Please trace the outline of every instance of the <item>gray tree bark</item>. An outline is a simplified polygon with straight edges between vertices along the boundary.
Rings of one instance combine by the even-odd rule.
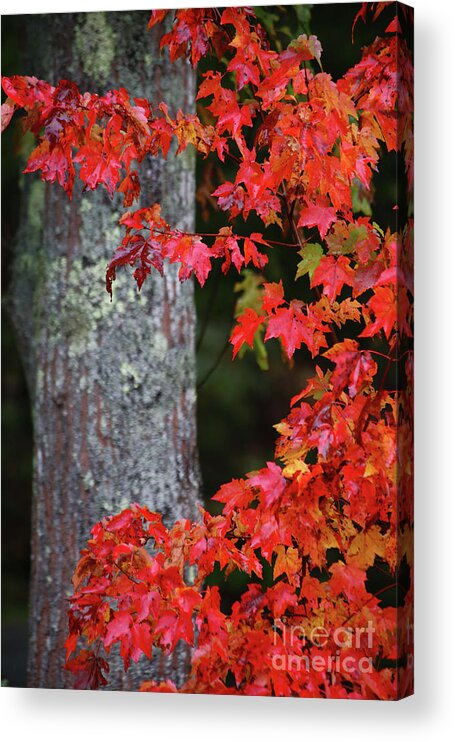
[[[104,191],[82,194],[76,187],[72,203],[58,185],[44,185],[37,175],[25,175],[22,182],[21,221],[15,252],[10,304],[30,391],[35,440],[28,684],[34,687],[70,688],[72,680],[63,669],[68,602],[75,563],[94,523],[137,500],[162,514],[167,525],[182,517],[195,517],[200,487],[196,445],[194,332],[195,317],[192,283],[179,284],[176,266],[167,267],[164,278],[152,274],[138,295],[132,275],[120,271],[111,304],[104,288],[105,267],[121,236],[118,224],[120,202],[111,202]],[[75,81],[81,89],[100,93],[112,87],[126,87],[131,95],[167,101],[173,111],[179,107],[190,112],[194,104],[194,73],[186,62],[173,65],[159,53],[160,29],[146,30],[148,13],[136,12],[24,16],[25,29],[23,74],[34,74],[55,84],[62,78]],[[144,189],[142,205],[161,202],[166,220],[183,229],[194,230],[194,163],[190,153],[166,161],[150,160],[142,170]],[[110,688],[136,689],[140,679],[169,677],[179,684],[187,672],[188,654],[183,648],[172,656],[133,666],[125,677],[119,658],[113,658]]]

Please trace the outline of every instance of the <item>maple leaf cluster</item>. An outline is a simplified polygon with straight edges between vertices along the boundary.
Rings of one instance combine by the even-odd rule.
[[[84,649],[71,659],[81,637],[91,646],[102,646],[107,654],[117,642],[126,667],[143,655],[152,658],[153,647],[169,654],[181,640],[195,647],[190,675],[181,692],[369,698],[396,698],[397,690],[396,661],[401,657],[396,624],[411,619],[412,602],[409,590],[400,606],[384,604],[380,594],[398,589],[399,560],[411,560],[410,537],[411,479],[406,475],[399,511],[396,473],[398,461],[395,419],[399,402],[392,393],[371,389],[377,366],[370,353],[361,353],[356,342],[347,340],[328,351],[336,366],[331,374],[318,373],[292,402],[290,414],[278,426],[277,458],[262,469],[222,486],[213,499],[223,505],[222,515],[214,516],[201,509],[200,523],[182,520],[167,530],[158,515],[137,504],[97,524],[75,572],[67,646],[68,666],[82,685],[86,680],[88,656],[92,664],[105,655]],[[252,578],[249,586],[229,611],[222,610],[219,589],[205,583],[217,566],[225,577],[238,570]],[[341,669],[329,673],[295,662],[295,657],[341,658]],[[379,568],[386,577],[384,586],[375,592],[370,590],[371,573]],[[342,663],[370,659],[370,672],[364,673]],[[176,691],[176,687],[145,681],[141,690]],[[274,576],[270,585],[263,582],[266,569]],[[324,632],[324,645],[314,638],[318,629]],[[404,545],[404,554],[398,553],[397,543]],[[354,647],[352,637],[361,637]]]
[[[207,55],[217,58],[217,69],[205,72],[198,90],[199,114],[171,113],[167,105],[133,97],[123,87],[101,96],[80,92],[74,83],[62,80],[56,87],[32,77],[3,78],[2,125],[8,125],[16,108],[24,109],[23,126],[38,138],[25,172],[41,171],[42,180],[61,184],[70,198],[76,176],[87,190],[104,186],[110,195],[120,192],[129,210],[141,193],[140,162],[147,156],[178,154],[191,144],[202,157],[232,164],[234,176],[217,184],[209,196],[228,221],[216,234],[190,234],[168,224],[158,204],[125,212],[119,221],[126,233],[107,266],[106,287],[110,293],[119,268],[132,265],[139,290],[152,270],[163,271],[166,262],[178,264],[181,281],[194,275],[202,287],[218,259],[225,274],[233,267],[242,277],[231,336],[234,357],[275,338],[289,360],[303,347],[317,362],[305,389],[292,400],[289,415],[279,423],[275,459],[260,470],[222,486],[213,499],[222,505],[222,515],[214,516],[201,509],[200,522],[179,521],[168,530],[158,515],[137,504],[97,524],[75,570],[67,643],[67,668],[74,673],[77,687],[97,688],[107,683],[111,647],[118,644],[125,666],[158,650],[171,653],[180,641],[195,646],[189,679],[178,691],[390,699],[410,692],[412,640],[400,627],[412,624],[412,218],[401,231],[382,230],[369,214],[359,215],[353,201],[362,194],[370,206],[373,200],[372,178],[385,151],[403,153],[410,192],[412,188],[412,60],[397,15],[352,68],[336,82],[322,68],[322,46],[315,36],[301,35],[280,52],[273,49],[253,9],[242,8],[175,10],[172,29],[160,39],[173,61],[187,56],[194,66]],[[295,295],[287,299],[282,281],[269,282],[265,275],[271,250],[294,250],[296,257]],[[216,568],[226,577],[236,570],[249,576],[248,587],[229,611],[222,609],[219,589],[206,583]],[[142,691],[176,692],[171,682],[143,681]],[[251,233],[245,222],[252,213],[262,222],[262,230]],[[159,24],[170,11],[152,11],[149,27]],[[371,4],[364,3],[356,19],[367,22]],[[374,21],[389,4],[378,3],[372,8]],[[286,241],[273,240],[269,231],[280,228]]]

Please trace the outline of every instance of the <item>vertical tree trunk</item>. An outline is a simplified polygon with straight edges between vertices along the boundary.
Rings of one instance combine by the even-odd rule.
[[[11,305],[30,390],[33,412],[35,444],[30,615],[29,686],[65,688],[72,683],[62,668],[72,570],[93,523],[136,500],[162,513],[167,524],[180,517],[194,517],[199,490],[195,419],[194,311],[192,282],[180,285],[174,265],[163,276],[151,275],[138,296],[131,274],[119,274],[112,304],[104,289],[105,266],[119,240],[119,203],[111,202],[104,191],[81,195],[77,188],[71,203],[58,185],[43,185],[37,176],[26,175],[23,183],[22,214],[14,261]],[[172,65],[159,54],[159,31],[146,32],[148,13],[141,12],[24,16],[27,34],[23,42],[28,62],[18,72],[37,75],[55,84],[61,78],[73,80],[84,90],[101,92],[111,87],[126,87],[131,94],[190,110],[194,104],[194,73],[186,63]],[[147,186],[141,203],[161,202],[166,219],[181,228],[194,230],[194,162],[187,153],[167,161],[151,160],[145,166]],[[112,688],[136,689],[139,678],[167,675],[179,683],[187,670],[187,656],[183,650],[168,661],[160,658],[150,665],[131,668],[126,679],[118,658],[113,660]]]

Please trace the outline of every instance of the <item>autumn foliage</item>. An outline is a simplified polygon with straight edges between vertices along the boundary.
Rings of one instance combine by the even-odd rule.
[[[238,305],[231,336],[234,358],[251,348],[260,356],[268,342],[280,342],[286,362],[301,348],[310,353],[315,371],[304,389],[291,400],[289,415],[277,424],[276,458],[261,469],[224,485],[212,498],[223,507],[216,517],[201,509],[199,522],[180,521],[165,529],[160,516],[137,504],[95,525],[74,574],[66,660],[78,688],[96,688],[108,682],[110,648],[118,643],[126,667],[158,649],[170,654],[181,640],[194,646],[190,675],[181,692],[392,699],[412,693],[412,435],[412,219],[406,215],[399,231],[381,230],[368,209],[358,209],[361,198],[374,208],[373,176],[387,151],[404,159],[410,195],[412,191],[412,60],[400,27],[411,19],[406,8],[389,23],[353,68],[335,82],[324,70],[321,42],[314,36],[301,35],[281,51],[274,50],[252,8],[178,10],[160,45],[173,61],[187,56],[192,65],[211,55],[217,64],[204,74],[197,94],[198,114],[170,113],[167,103],[136,98],[123,88],[100,95],[80,92],[74,83],[63,80],[55,86],[31,77],[4,78],[6,125],[16,108],[25,110],[23,125],[38,138],[25,172],[39,171],[43,180],[60,183],[70,197],[77,177],[87,190],[103,186],[111,196],[121,192],[126,210],[120,220],[125,235],[108,264],[105,283],[110,293],[119,268],[132,265],[139,290],[151,271],[162,271],[166,262],[177,263],[182,282],[194,276],[202,287],[217,260],[228,270],[256,277]],[[235,177],[221,182],[211,194],[227,223],[214,235],[184,233],[166,222],[158,204],[133,210],[142,187],[138,165],[147,156],[173,156],[191,145],[204,158],[211,156],[234,167]],[[237,569],[250,577],[247,589],[228,611],[223,610],[219,588],[206,583],[216,568],[226,576]],[[294,250],[296,279],[292,288],[267,280],[268,259],[272,250]],[[378,23],[388,3],[364,4],[355,22]],[[177,691],[169,680],[158,685],[144,678],[142,690]],[[263,230],[251,233],[246,223],[252,213],[261,220]],[[152,11],[149,27],[161,23],[169,11]]]

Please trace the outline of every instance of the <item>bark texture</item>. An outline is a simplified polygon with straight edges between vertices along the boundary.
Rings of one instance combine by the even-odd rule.
[[[35,445],[28,683],[34,687],[71,687],[71,680],[62,669],[72,571],[93,523],[136,500],[162,513],[167,524],[180,517],[194,517],[200,489],[196,447],[194,335],[195,317],[192,283],[179,284],[175,265],[166,271],[165,276],[151,275],[138,295],[132,276],[120,271],[112,304],[104,288],[105,266],[119,240],[119,202],[111,202],[104,191],[81,194],[77,187],[71,203],[58,185],[43,185],[37,176],[23,175],[22,215],[15,253],[10,303],[28,381],[33,411]],[[191,110],[194,104],[194,75],[187,63],[171,65],[165,55],[159,56],[159,30],[146,31],[147,12],[64,14],[27,17],[23,74],[34,74],[56,84],[61,77],[77,82],[82,89],[101,93],[111,87],[125,86],[131,95],[169,101],[171,109]],[[194,230],[194,163],[190,153],[178,157],[144,163],[147,186],[141,205],[161,201],[165,219],[183,229]],[[131,668],[125,677],[119,657],[112,659],[113,673],[110,688],[137,689],[138,679],[167,676],[180,683],[187,669],[187,651],[182,649],[169,659],[162,657]]]

